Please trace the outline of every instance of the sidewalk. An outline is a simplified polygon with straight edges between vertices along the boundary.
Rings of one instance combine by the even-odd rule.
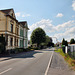
[[[48,71],[48,75],[75,75],[75,71],[71,70],[71,69],[65,61],[63,57],[59,54],[54,52],[54,53],[51,65],[50,66]]]
[[[0,62],[3,61],[8,60],[13,58],[18,57],[22,55],[26,55],[26,56],[31,52],[32,52],[34,51],[31,51],[27,52],[23,52],[15,54],[5,55],[0,56]]]
[[[10,55],[0,55],[0,61],[5,61],[6,60],[12,59],[14,57],[22,53],[17,53],[17,54],[10,54]],[[23,52],[22,52],[23,53]]]
[[[1,57],[0,60],[1,61],[7,60],[13,58],[11,57]]]

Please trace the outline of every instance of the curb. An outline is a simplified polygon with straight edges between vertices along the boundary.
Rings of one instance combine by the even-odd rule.
[[[7,60],[12,59],[12,57],[8,57],[10,58],[7,58],[0,60],[0,62],[3,61]]]
[[[53,51],[48,64],[47,68],[44,75],[47,75],[49,68],[51,65],[53,55],[54,51]]]

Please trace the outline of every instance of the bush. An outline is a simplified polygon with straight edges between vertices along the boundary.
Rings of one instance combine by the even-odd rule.
[[[0,54],[2,52],[0,48]]]
[[[15,50],[15,53],[18,53],[19,51],[19,49],[17,47]]]
[[[28,50],[28,48],[22,50],[25,52],[29,51]]]
[[[19,52],[23,52],[23,49],[19,48],[21,49],[18,49]]]
[[[29,47],[25,49],[26,53],[28,51],[34,50],[39,48],[37,48]]]
[[[15,53],[26,52],[34,50],[38,50],[38,47],[34,48],[33,47],[29,47],[25,49],[23,48],[16,48],[11,50],[10,53]]]
[[[28,47],[28,49],[33,49],[33,47]]]
[[[37,47],[33,49],[38,50],[40,49]]]
[[[0,44],[0,53],[3,53],[4,51],[4,46],[1,42]]]
[[[71,64],[73,65],[71,66],[75,66],[75,60],[72,60]]]
[[[65,53],[65,47],[62,47],[63,52]]]
[[[23,52],[26,52],[26,49],[22,48],[20,49],[23,49]]]
[[[24,49],[22,48],[16,48],[13,50],[11,50],[15,53],[19,53],[24,51]]]
[[[27,50],[38,50],[40,48],[36,47],[28,47]]]
[[[35,49],[30,49],[33,50]]]

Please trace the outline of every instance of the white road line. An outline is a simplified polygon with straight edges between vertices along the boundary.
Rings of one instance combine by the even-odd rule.
[[[45,70],[45,75],[47,75],[49,68],[53,55],[54,51],[53,51],[48,64],[46,71]]]
[[[0,75],[11,70],[13,68],[10,68],[2,72],[0,72]]]

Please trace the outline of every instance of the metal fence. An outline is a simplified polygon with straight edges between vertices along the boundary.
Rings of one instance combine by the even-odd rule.
[[[75,59],[75,46],[68,46],[68,53],[71,58]]]

